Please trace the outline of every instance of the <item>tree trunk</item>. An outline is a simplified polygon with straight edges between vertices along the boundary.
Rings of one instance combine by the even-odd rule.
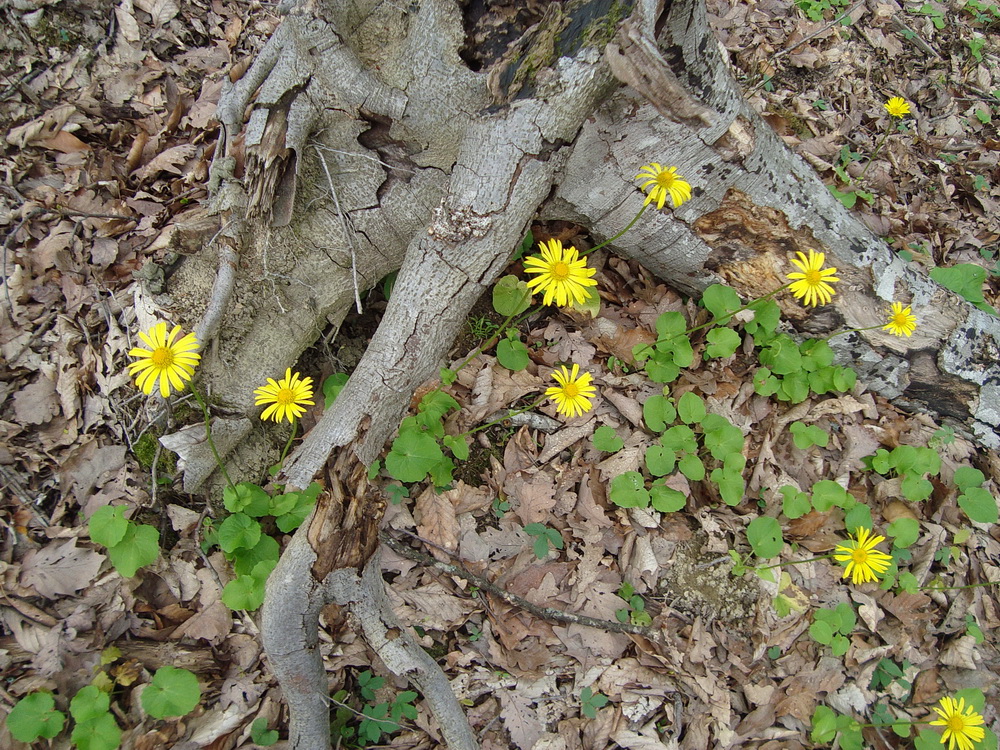
[[[786,320],[814,334],[881,323],[889,300],[910,303],[922,322],[911,340],[872,330],[853,340],[833,339],[842,363],[853,365],[871,390],[959,422],[987,445],[1000,445],[995,321],[906,267],[831,196],[809,166],[789,151],[744,100],[708,26],[702,0],[554,3],[504,57],[474,73],[459,55],[466,37],[455,0],[424,0],[414,4],[314,1],[294,7],[251,69],[227,91],[219,109],[224,132],[214,170],[226,232],[219,267],[239,272],[220,274],[219,290],[210,305],[195,284],[209,256],[193,258],[174,278],[176,297],[194,309],[226,310],[221,319],[209,314],[199,332],[215,337],[203,367],[214,395],[242,414],[251,411],[251,387],[287,367],[387,272],[401,269],[385,317],[347,386],[283,468],[287,484],[304,488],[334,455],[333,490],[299,531],[269,581],[262,626],[266,649],[291,707],[291,747],[320,749],[330,744],[326,681],[316,647],[317,613],[331,600],[354,611],[365,636],[391,669],[419,682],[451,747],[476,745],[440,670],[406,636],[395,642],[384,635],[392,623],[373,555],[382,502],[365,480],[364,467],[380,455],[421,383],[434,376],[473,302],[495,281],[534,215],[576,220],[602,239],[619,233],[643,205],[633,177],[646,162],[675,164],[695,188],[693,199],[674,212],[649,212],[612,247],[635,259],[679,290],[696,295],[710,283],[726,282],[747,298],[781,287],[794,250],[826,251],[842,280],[832,304],[808,314],[799,305],[783,305]],[[237,462],[261,444],[249,416],[215,422],[216,433]],[[193,489],[211,473],[214,463],[195,446],[187,453],[186,486]]]

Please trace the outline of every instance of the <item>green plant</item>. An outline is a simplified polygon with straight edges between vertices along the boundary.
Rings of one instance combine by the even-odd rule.
[[[592,719],[596,718],[597,709],[601,708],[607,704],[609,700],[608,697],[600,693],[595,693],[589,686],[582,689],[580,694],[581,708],[581,712],[587,717]]]
[[[780,525],[775,518],[760,515],[749,523],[746,532],[748,541],[756,556],[763,559],[773,558],[780,553],[784,545],[784,541]]]
[[[795,0],[796,4],[808,19],[815,21],[829,20],[838,9],[845,8],[850,5],[850,0]]]
[[[967,41],[971,56],[978,62],[983,62],[983,57],[982,50],[986,44],[986,40],[981,37],[973,37]]]
[[[279,736],[278,731],[268,729],[268,722],[266,718],[262,717],[258,717],[251,725],[251,740],[256,744],[264,747],[268,747],[277,743]]]
[[[996,310],[985,302],[982,289],[986,276],[986,270],[978,265],[962,263],[948,268],[937,267],[930,270],[930,278],[959,295],[978,308],[996,316]]]
[[[563,549],[564,543],[562,536],[559,532],[540,523],[529,523],[524,527],[524,531],[530,536],[535,537],[533,545],[533,550],[535,555],[539,560],[547,557],[551,545],[555,550]]]
[[[613,428],[606,425],[602,425],[596,429],[592,438],[592,443],[595,449],[605,452],[613,453],[620,450],[625,446],[623,440],[617,436]]]
[[[831,744],[835,739],[839,739],[839,747],[845,750],[862,750],[863,746],[862,727],[860,723],[848,716],[842,715],[823,705],[818,705],[814,711],[812,718],[812,729],[809,737],[814,743]]]
[[[846,603],[840,603],[834,608],[819,608],[813,614],[814,620],[809,629],[810,636],[818,643],[830,646],[832,653],[836,656],[841,656],[846,653],[850,643],[847,637],[853,630],[856,624],[856,614],[850,605]]]
[[[940,472],[941,462],[939,454],[933,448],[899,445],[890,452],[880,448],[875,455],[865,459],[865,464],[878,473],[885,475],[891,473],[902,477],[901,492],[906,499],[916,502],[924,500],[930,496],[934,487],[925,475],[935,475]]]
[[[172,667],[168,665],[160,668],[155,672],[151,681],[142,692],[140,702],[144,710],[151,716],[158,719],[183,716],[192,711],[201,699],[201,690],[196,675],[185,669]]]
[[[977,469],[967,466],[961,466],[956,469],[953,480],[960,493],[957,500],[958,504],[971,520],[980,523],[997,523],[1000,519],[995,498],[981,486],[985,481],[985,476]]]
[[[397,694],[391,702],[377,701],[376,692],[385,686],[385,678],[375,675],[368,669],[356,676],[361,707],[358,711],[346,702],[351,698],[346,690],[339,690],[331,697],[336,708],[331,725],[332,734],[353,746],[360,747],[380,743],[383,736],[399,731],[402,719],[415,720],[418,714],[413,702],[419,695],[413,691],[403,691]],[[360,719],[355,726],[355,719]]]
[[[47,692],[35,692],[27,695],[17,702],[6,719],[7,726],[14,739],[23,742],[33,742],[39,738],[52,739],[62,731],[66,718],[65,714],[55,709],[55,701],[53,695]]]
[[[946,23],[943,11],[940,10],[929,3],[924,3],[921,7],[913,12],[930,18],[935,28],[939,30],[945,28]]]
[[[627,607],[616,610],[616,618],[620,622],[642,627],[646,627],[652,624],[652,618],[645,608],[645,602],[642,597],[635,593],[634,586],[625,580],[618,591],[618,596],[627,602]]]
[[[827,447],[829,440],[829,434],[817,425],[807,425],[804,423],[797,421],[790,424],[790,430],[793,436],[793,440],[796,447],[802,450],[806,450],[813,446]]]
[[[488,317],[483,315],[470,317],[467,321],[466,325],[470,333],[475,339],[486,340],[498,332],[498,325]]]
[[[81,689],[70,702],[70,712],[73,717],[75,724],[71,737],[72,742],[81,750],[113,750],[119,746],[122,734],[110,710],[110,696],[92,684]]]
[[[88,527],[91,540],[108,548],[110,560],[120,574],[126,577],[134,576],[138,569],[155,561],[159,554],[159,531],[152,526],[134,523],[124,517],[126,506],[103,506],[95,511],[90,518]]]

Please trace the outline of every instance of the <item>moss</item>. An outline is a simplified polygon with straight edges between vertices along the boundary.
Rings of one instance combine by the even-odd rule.
[[[631,10],[631,5],[619,0],[614,0],[605,15],[591,21],[584,30],[582,37],[585,45],[592,46],[602,50],[614,37],[621,21],[625,19]]]
[[[133,443],[133,450],[137,460],[144,469],[151,470],[155,459],[158,442],[158,435],[151,430],[144,433],[138,440]],[[157,470],[158,475],[165,476],[173,475],[176,471],[177,465],[177,456],[171,450],[161,450]]]

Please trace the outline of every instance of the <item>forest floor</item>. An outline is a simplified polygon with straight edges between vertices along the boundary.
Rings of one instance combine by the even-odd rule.
[[[674,310],[699,323],[707,314],[635,264],[601,251],[592,256],[603,304],[599,317],[559,311],[532,318],[521,328],[531,356],[527,371],[511,373],[489,353],[475,358],[446,391],[463,407],[447,429],[463,431],[537,391],[537,373],[570,361],[593,373],[600,390],[595,409],[556,428],[503,424],[475,437],[471,455],[448,492],[419,488],[387,512],[384,567],[396,613],[446,670],[485,748],[807,748],[832,742],[813,723],[849,716],[865,721],[864,744],[877,750],[915,746],[904,725],[884,726],[886,718],[927,720],[937,699],[961,689],[982,690],[988,727],[1000,716],[997,597],[993,588],[921,589],[1000,581],[1000,533],[996,524],[970,522],[958,500],[955,469],[974,466],[992,494],[1000,484],[1000,458],[949,427],[856,388],[790,405],[755,393],[752,346],[721,359],[698,353],[670,389],[676,399],[691,392],[744,433],[746,500],[724,504],[715,483],[672,474],[664,485],[688,496],[684,508],[666,514],[615,505],[608,489],[615,477],[641,470],[655,440],[642,404],[663,389],[630,366],[632,344],[650,340],[657,316]],[[120,322],[140,283],[161,290],[187,245],[189,223],[201,214],[217,129],[213,116],[223,76],[246,67],[280,20],[258,4],[160,0],[55,2],[29,11],[2,8],[0,116],[5,125],[0,221],[4,233],[0,395],[0,573],[0,717],[30,692],[51,691],[60,710],[87,684],[107,689],[124,747],[252,747],[251,722],[260,718],[284,736],[287,718],[258,640],[254,614],[224,606],[221,587],[234,575],[219,551],[199,544],[205,500],[174,489],[168,461],[151,475],[156,445],[125,364],[137,337]],[[1000,254],[1000,80],[998,72],[1000,9],[993,1],[938,3],[708,0],[714,26],[752,105],[905,260],[931,268],[968,263],[983,267],[985,303],[996,304]],[[345,746],[357,746],[359,729],[391,747],[436,748],[440,734],[419,698],[409,698],[349,629],[322,642],[337,705],[336,732]],[[770,564],[828,555],[845,537],[845,513],[864,504],[895,560],[886,582],[852,585],[830,558],[787,566],[780,581],[733,573],[733,552],[752,560],[746,527],[759,516],[779,519],[783,541]],[[88,533],[88,516],[105,505],[124,505],[160,532],[160,557],[130,577],[122,577]],[[136,692],[165,664],[195,672],[203,695],[194,712],[160,721],[144,712]],[[923,502],[906,501],[902,476],[874,471],[866,458],[900,446],[928,447],[941,458]],[[478,311],[452,354],[459,362],[491,328],[488,304]],[[593,244],[580,227],[554,223],[534,226],[535,240],[557,237],[582,249]],[[346,360],[371,331],[372,318],[350,322],[335,348]],[[394,732],[360,714],[414,702]],[[814,485],[831,479],[847,491],[839,505],[816,509]],[[434,560],[468,570],[529,604],[519,607]],[[906,98],[913,114],[893,121],[882,106],[893,95]],[[2,723],[0,746],[24,748]],[[571,621],[580,614],[607,622],[598,627]],[[50,746],[69,747],[68,727]]]

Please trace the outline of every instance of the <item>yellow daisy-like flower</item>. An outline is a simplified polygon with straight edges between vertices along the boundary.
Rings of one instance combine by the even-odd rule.
[[[802,271],[787,274],[787,278],[794,282],[790,285],[790,290],[797,299],[803,299],[803,304],[813,306],[830,303],[835,291],[831,284],[840,280],[835,275],[837,268],[822,269],[826,254],[816,252],[810,248],[808,258],[802,252],[797,251],[798,258],[790,261]]]
[[[530,290],[544,292],[543,303],[549,305],[554,300],[558,306],[566,306],[574,303],[582,304],[588,299],[585,287],[596,286],[598,282],[591,277],[596,273],[595,269],[587,267],[585,259],[580,258],[575,246],[564,249],[560,240],[552,239],[538,244],[542,254],[526,257],[524,263],[526,274],[539,274],[526,283]]]
[[[932,726],[945,726],[941,740],[942,744],[948,743],[948,750],[973,750],[975,744],[981,742],[985,736],[985,732],[982,727],[984,720],[982,716],[973,710],[973,706],[965,706],[964,698],[955,699],[947,696],[939,700],[939,706],[933,707],[941,718],[930,722]]]
[[[901,118],[907,115],[911,112],[909,103],[902,97],[891,97],[884,105],[884,107],[891,117]]]
[[[589,411],[592,407],[590,399],[596,397],[596,388],[591,384],[592,376],[586,372],[579,374],[579,365],[574,364],[571,371],[564,366],[560,366],[559,370],[554,371],[552,375],[558,384],[547,389],[545,395],[552,398],[556,404],[557,412],[570,417],[579,416]]]
[[[891,311],[889,314],[887,323],[883,329],[899,337],[905,336],[910,337],[916,328],[916,316],[912,314],[911,308],[908,306],[904,308],[902,303],[893,302],[891,306]]]
[[[885,540],[884,536],[874,536],[870,530],[860,527],[856,532],[856,540],[852,537],[845,542],[837,546],[834,553],[834,559],[847,565],[842,577],[852,576],[852,583],[857,584],[878,580],[880,576],[884,574],[892,561],[891,556],[876,549],[876,545]]]
[[[168,336],[166,323],[161,322],[153,326],[148,333],[139,333],[140,338],[149,349],[137,347],[130,350],[127,354],[139,360],[128,365],[129,375],[136,377],[136,385],[147,395],[151,394],[158,379],[160,395],[165,398],[170,395],[171,389],[178,390],[184,388],[184,382],[192,379],[195,368],[200,360],[200,356],[196,351],[200,346],[195,334],[190,333],[175,341],[181,332],[180,326],[174,326]]]
[[[634,178],[638,180],[647,180],[640,187],[644,191],[650,188],[643,205],[656,201],[658,210],[662,210],[668,193],[674,207],[678,207],[691,198],[692,190],[691,185],[677,174],[677,167],[664,168],[658,163],[652,163],[643,167],[641,172]]]
[[[294,373],[288,367],[284,377],[279,382],[268,377],[268,384],[253,391],[256,397],[255,405],[270,404],[260,415],[262,420],[273,419],[276,423],[286,419],[290,422],[302,416],[306,411],[305,406],[315,405],[311,399],[313,395],[312,378],[308,377],[300,378],[299,373]]]

